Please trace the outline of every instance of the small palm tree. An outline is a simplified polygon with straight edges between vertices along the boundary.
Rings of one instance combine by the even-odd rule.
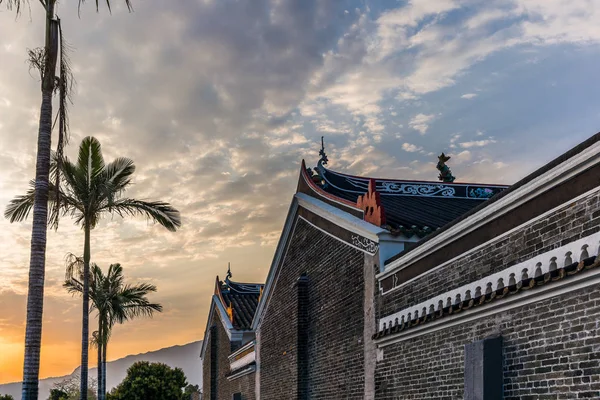
[[[97,310],[98,322],[98,331],[94,332],[92,341],[98,349],[98,400],[104,400],[106,392],[106,357],[107,347],[114,325],[142,316],[152,317],[153,313],[162,311],[162,305],[149,302],[146,296],[152,292],[156,292],[156,286],[149,284],[142,284],[134,285],[124,284],[123,269],[120,264],[111,264],[106,276],[97,265],[93,264],[91,268],[90,287],[90,297],[92,304],[90,311]],[[67,279],[63,286],[72,294],[81,294],[83,290],[81,266],[82,262],[81,258],[75,258],[73,262],[69,262],[67,270]]]
[[[121,197],[126,188],[131,184],[132,173],[136,170],[133,161],[127,158],[117,158],[109,164],[105,164],[99,141],[93,137],[85,137],[81,143],[77,162],[73,163],[66,157],[55,157],[50,170],[60,177],[61,183],[58,189],[50,182],[49,187],[50,195],[48,200],[53,202],[59,199],[58,207],[53,207],[49,220],[54,221],[61,215],[69,215],[75,218],[75,223],[82,226],[84,233],[84,238],[82,292],[83,298],[81,374],[81,392],[82,400],[86,400],[87,394],[89,338],[89,270],[91,254],[90,242],[91,232],[104,214],[116,214],[123,217],[127,215],[142,215],[158,223],[173,232],[181,226],[180,213],[168,203],[160,201],[151,202]],[[33,185],[25,195],[15,197],[6,208],[5,215],[12,222],[26,219],[34,204],[36,187]]]

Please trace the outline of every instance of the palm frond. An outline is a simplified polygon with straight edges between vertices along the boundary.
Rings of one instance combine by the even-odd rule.
[[[96,138],[89,136],[82,140],[79,149],[77,168],[82,171],[86,180],[87,188],[91,189],[93,180],[100,174],[101,174],[105,166],[100,143]]]
[[[125,3],[127,7],[129,12],[133,12],[133,7],[131,1],[132,0],[125,0]],[[112,13],[111,3],[110,0],[106,0],[107,8],[108,6],[109,13]],[[78,5],[78,12],[83,4],[85,3],[85,0],[79,0]],[[99,0],[95,0],[96,10],[98,13],[99,11]]]
[[[15,10],[17,16],[21,15],[21,11],[22,7],[26,5],[30,8],[29,5],[29,1],[27,0],[0,0],[0,5],[5,4],[8,10]],[[44,1],[45,0],[40,0],[40,2],[44,7],[45,9],[46,5]]]
[[[68,253],[65,259],[65,280],[69,281],[72,279],[76,279],[83,280],[83,269],[84,261],[82,256],[78,256],[72,253]]]
[[[69,48],[65,42],[60,19],[57,19],[59,28],[60,54],[60,75],[56,86],[59,93],[59,108],[58,115],[59,127],[57,149],[55,158],[56,162],[55,175],[55,186],[58,190],[55,191],[56,199],[55,197],[54,212],[55,218],[52,224],[55,230],[58,227],[61,203],[61,193],[60,186],[64,147],[69,141],[69,131],[68,103],[72,101],[71,97],[74,81],[68,54]]]
[[[107,191],[107,196],[110,200],[114,200],[114,197],[124,190],[131,182],[131,177],[135,170],[134,161],[128,158],[120,157],[111,162],[105,167],[104,178],[103,180]]]
[[[168,203],[160,201],[149,202],[140,200],[130,199],[121,199],[116,201],[111,205],[106,205],[101,211],[115,212],[122,217],[126,215],[132,215],[130,216],[140,215],[145,216],[163,226],[170,231],[176,231],[181,225],[180,213]]]
[[[23,195],[17,196],[9,202],[5,210],[4,216],[12,223],[16,221],[20,222],[26,220],[30,212],[33,207],[35,194],[35,181],[30,181],[30,189]]]

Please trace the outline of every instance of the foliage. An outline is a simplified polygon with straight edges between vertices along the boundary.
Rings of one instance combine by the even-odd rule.
[[[78,159],[74,162],[58,154],[53,159],[50,170],[54,179],[48,184],[49,200],[53,205],[48,217],[49,221],[56,225],[59,216],[72,216],[76,224],[81,225],[84,231],[82,294],[83,301],[82,314],[82,343],[81,386],[84,400],[88,380],[89,302],[89,279],[91,252],[91,230],[95,228],[101,217],[110,214],[117,214],[122,217],[136,215],[141,215],[158,223],[170,231],[176,231],[181,225],[180,212],[166,202],[158,201],[145,201],[121,197],[126,189],[130,186],[135,167],[133,161],[127,158],[118,158],[109,163],[105,164],[99,141],[93,137],[85,137],[79,147]],[[36,196],[36,186],[32,185],[28,192],[11,200],[4,214],[11,222],[25,220],[33,207]],[[98,396],[103,400],[104,391],[102,385]],[[52,183],[60,181],[60,186]]]
[[[172,368],[165,364],[159,363],[151,363],[144,361],[134,363],[128,370],[126,378],[115,388],[107,395],[107,400],[180,400],[184,399],[183,389],[187,386],[187,381],[183,371],[179,368]]]
[[[199,399],[200,391],[199,385],[195,385],[189,384],[185,387],[183,395],[182,400],[194,400]]]
[[[0,393],[0,400],[14,400],[14,397],[11,395],[5,394],[7,395],[1,395]]]
[[[74,374],[61,381],[54,384],[50,392],[50,396],[48,400],[78,400],[80,397],[80,374]],[[97,382],[94,380],[90,380],[88,384],[88,399],[93,400],[97,399],[95,392],[97,389]]]
[[[152,317],[153,313],[162,311],[162,305],[155,303],[151,303],[146,296],[152,292],[156,292],[156,286],[144,283],[135,285],[124,284],[123,267],[119,264],[111,264],[106,275],[102,271],[98,265],[92,263],[90,278],[90,298],[92,302],[91,310],[97,310],[99,330],[94,332],[92,343],[98,348],[98,365],[100,389],[100,397],[104,392],[106,377],[106,350],[114,325],[118,323],[121,324],[128,320],[143,316]],[[63,286],[72,294],[79,294],[83,293],[82,274],[82,259],[73,255],[67,269],[67,279]]]
[[[50,394],[50,396],[48,400],[64,400],[68,399],[68,393],[65,392],[65,391],[58,389],[51,389]]]

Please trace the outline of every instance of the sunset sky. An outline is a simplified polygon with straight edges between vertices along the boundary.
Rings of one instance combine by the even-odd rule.
[[[127,155],[138,165],[129,197],[166,200],[182,211],[183,227],[174,234],[140,219],[104,219],[92,233],[92,260],[104,268],[119,261],[131,282],[151,282],[159,287],[152,299],[163,304],[164,312],[152,319],[140,320],[115,328],[109,349],[109,359],[202,339],[216,273],[223,276],[230,261],[234,280],[259,282],[265,279],[295,186],[302,157],[312,166],[317,162],[320,136],[324,135],[331,168],[348,173],[393,178],[437,180],[436,155],[443,151],[453,156],[449,163],[457,180],[510,184],[600,130],[600,5],[597,0],[427,0],[400,1],[226,0],[133,1],[135,12],[130,14],[115,0],[111,17],[101,1],[101,12],[96,15],[93,1],[87,1],[78,19],[76,1],[62,1],[57,9],[69,44],[77,85],[71,112],[72,139],[67,152],[73,156],[82,137],[93,135],[101,141],[106,160]],[[28,71],[26,49],[40,46],[43,39],[43,18],[39,1],[34,0],[19,18],[0,5],[0,210],[15,196],[24,192],[33,176],[40,96],[36,73]],[[84,232],[64,218],[57,232],[49,232],[41,377],[69,374],[79,363],[81,302],[61,288],[66,252],[82,253]],[[0,383],[21,380],[26,293],[31,222],[14,224],[0,218]]]

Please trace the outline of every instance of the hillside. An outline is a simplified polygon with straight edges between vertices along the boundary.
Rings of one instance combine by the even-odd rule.
[[[141,354],[127,356],[107,363],[107,389],[109,390],[123,380],[126,375],[127,368],[137,361],[162,362],[172,367],[177,367],[182,368],[187,378],[189,383],[201,385],[202,376],[200,355],[201,345],[202,341],[198,341],[189,344],[178,346],[174,346]],[[71,375],[59,377],[53,377],[40,380],[40,389],[39,400],[47,400],[50,390],[54,384],[78,373],[80,367],[77,367]],[[16,399],[20,398],[21,382],[17,383],[0,384],[0,394],[10,394]],[[96,368],[90,368],[89,376],[95,378],[97,375]]]

